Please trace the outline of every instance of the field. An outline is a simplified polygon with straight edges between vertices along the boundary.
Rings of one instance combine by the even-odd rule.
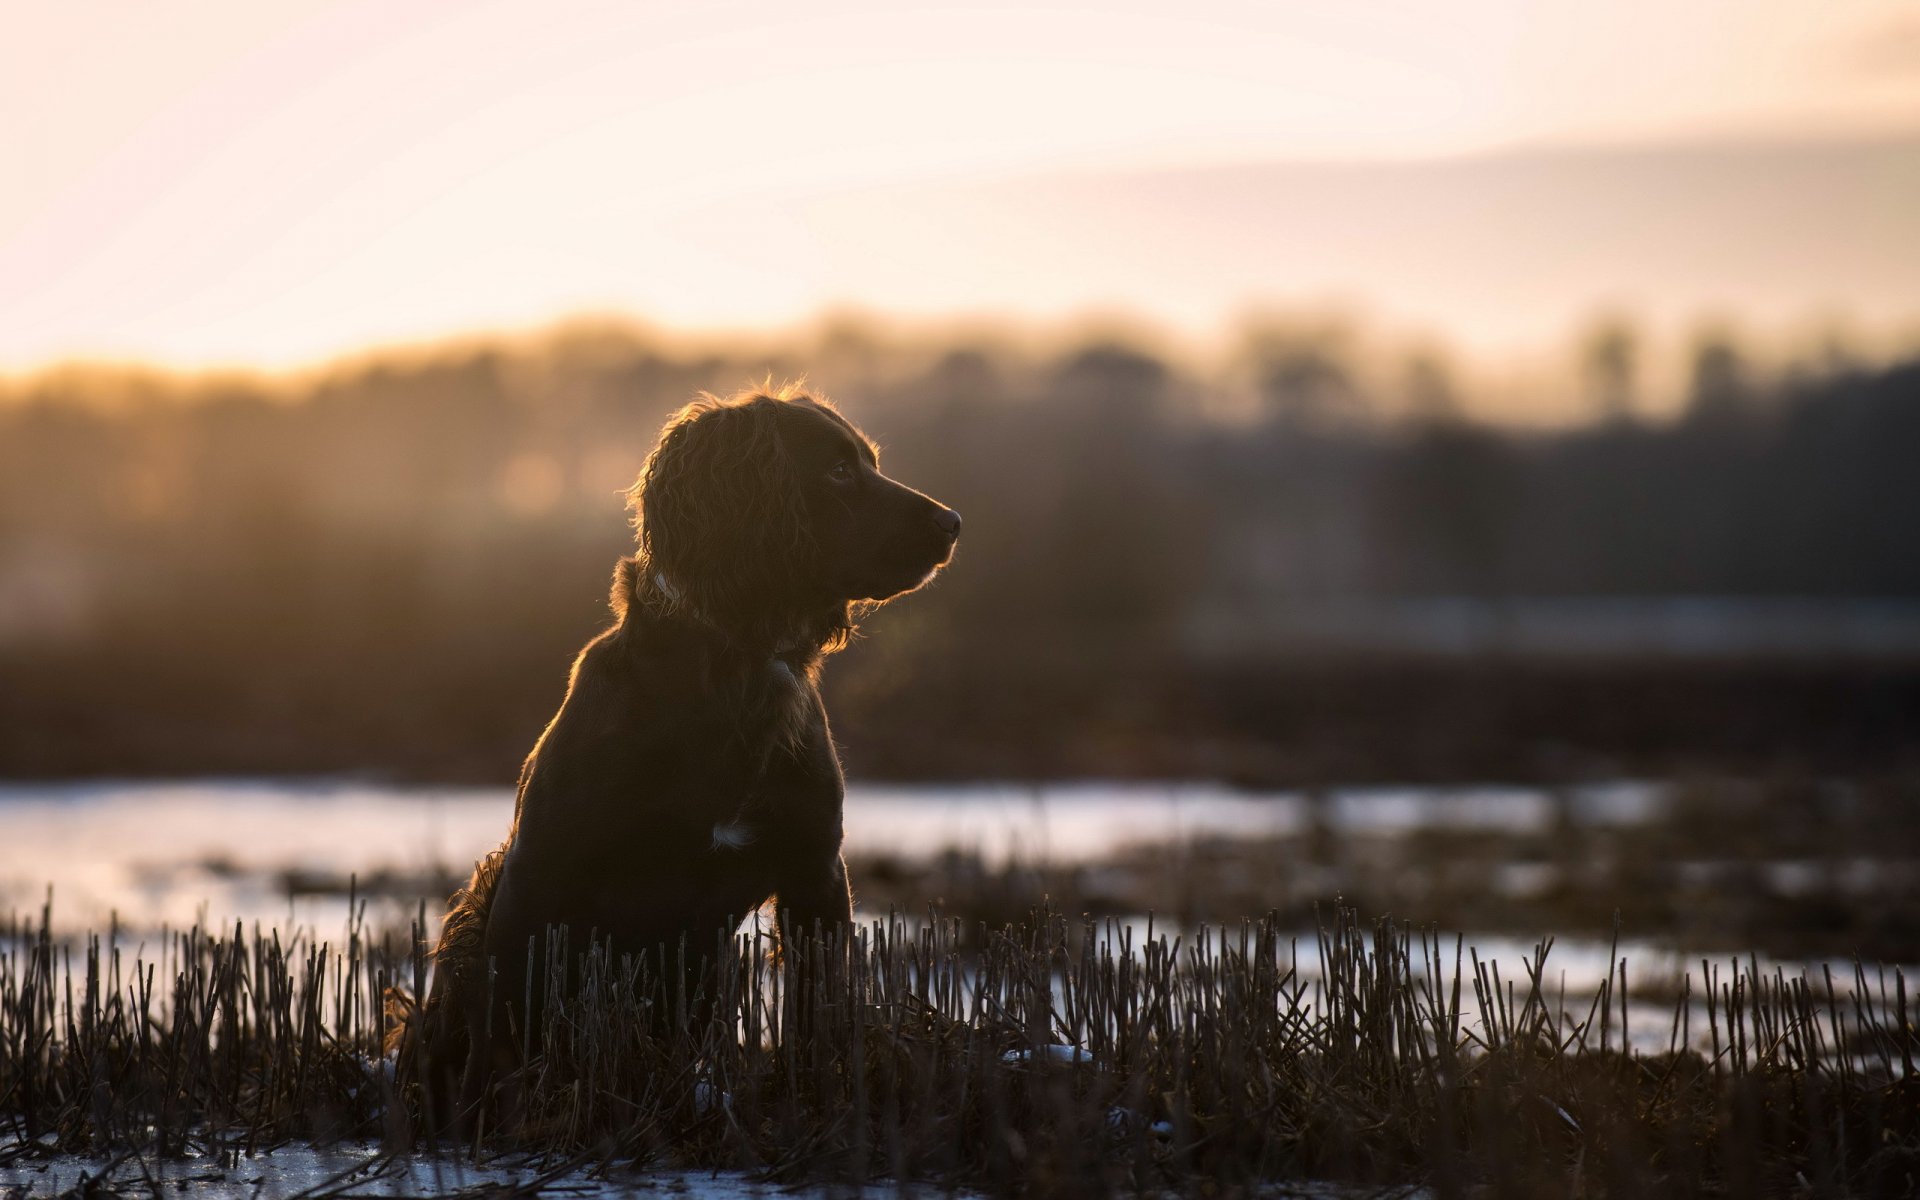
[[[853,846],[864,921],[851,946],[774,959],[764,927],[750,921],[695,993],[657,987],[653,964],[588,959],[579,997],[553,1006],[531,1066],[508,1084],[473,1139],[430,1152],[421,1113],[433,1102],[408,1055],[382,1056],[386,1030],[427,978],[420,948],[438,916],[427,902],[452,864],[338,877],[327,866],[355,858],[355,805],[375,805],[404,830],[410,803],[449,854],[494,831],[504,797],[488,792],[412,795],[347,783],[14,788],[0,810],[18,848],[38,822],[63,820],[77,847],[144,806],[155,831],[146,855],[64,880],[75,899],[13,920],[0,964],[0,1169],[11,1188],[75,1187],[84,1161],[92,1194],[151,1194],[154,1180],[259,1181],[248,1194],[434,1194],[646,1187],[916,1186],[981,1194],[1244,1193],[1311,1187],[1336,1195],[1415,1187],[1431,1195],[1907,1194],[1920,1168],[1920,1092],[1913,1087],[1912,970],[1847,956],[1849,943],[1912,963],[1906,792],[1894,781],[1826,787],[1723,782],[1564,789],[1349,789],[1320,796],[1116,788],[855,790],[849,821],[892,855]],[[165,913],[155,882],[252,919],[88,929],[117,872]],[[1741,834],[1741,804],[1777,812],[1796,794],[1828,841]],[[1790,922],[1755,938],[1773,914],[1822,909],[1858,919],[1844,931]],[[255,849],[246,862],[193,860],[222,826]],[[1456,933],[1387,917],[1440,912]],[[1583,857],[1541,854],[1569,837]],[[1528,921],[1565,927],[1560,945]]]
[[[1906,1194],[1919,1152],[1906,977],[1865,968],[1797,977],[1741,963],[1707,964],[1685,980],[1661,1029],[1633,1031],[1626,960],[1590,995],[1558,986],[1550,942],[1505,968],[1444,939],[1340,912],[1304,947],[1269,920],[1169,935],[1048,916],[997,929],[894,918],[859,930],[848,957],[818,943],[770,968],[764,940],[744,935],[695,993],[657,988],[645,964],[586,957],[578,996],[551,1008],[535,1059],[507,1085],[513,1117],[488,1112],[468,1154],[529,1154],[555,1170],[725,1169],[770,1182],[858,1185],[908,1179],[1000,1195],[1252,1190],[1290,1180],[1425,1184],[1436,1194],[1749,1194],[1805,1190]],[[145,1191],[144,1160],[186,1156],[229,1167],[295,1141],[379,1140],[386,1156],[417,1148],[420,1112],[430,1104],[406,1055],[383,1060],[387,988],[417,989],[426,967],[413,947],[352,927],[338,944],[195,928],[173,936],[153,957],[128,960],[103,940],[63,946],[32,921],[12,925],[0,974],[9,1170],[60,1154],[113,1154],[121,1172],[92,1190]]]

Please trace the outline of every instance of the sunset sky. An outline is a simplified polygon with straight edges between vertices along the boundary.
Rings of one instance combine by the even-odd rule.
[[[1666,318],[1706,307],[1778,318],[1833,309],[1870,323],[1920,317],[1899,295],[1920,235],[1914,134],[1920,133],[1920,5],[1907,0],[1657,0],[1583,4],[1510,0],[1333,4],[1312,0],[926,6],[910,3],[553,3],[5,2],[0,77],[0,372],[83,354],[194,363],[299,363],[376,343],[537,324],[580,312],[623,312],[679,329],[791,322],[839,304],[922,317],[992,313],[1043,320],[1108,309],[1201,331],[1252,304],[1352,299],[1475,346],[1531,345],[1601,304],[1629,304]],[[1806,222],[1690,266],[1650,243],[1563,260],[1535,280],[1519,258],[1487,268],[1520,286],[1450,279],[1455,263],[1501,258],[1500,221],[1546,222],[1589,191],[1553,167],[1557,148],[1891,139],[1904,148],[1818,176],[1716,175],[1680,222],[1713,229],[1727,197],[1765,191],[1757,210]],[[1445,221],[1383,220],[1378,253],[1257,252],[1261,246],[1361,246],[1370,231],[1351,222],[1331,243],[1318,227],[1386,189],[1419,208],[1424,189],[1466,171],[1450,160],[1519,172],[1487,209],[1470,182]],[[1474,249],[1395,273],[1419,239]],[[1719,264],[1753,256],[1774,272],[1729,284]],[[1666,273],[1644,285],[1618,264],[1643,253]],[[1662,167],[1644,195],[1696,195]],[[1259,173],[1282,163],[1345,163],[1297,177]],[[1248,245],[1259,270],[1231,270],[1236,244]],[[1328,170],[1361,173],[1320,196]],[[1288,183],[1316,194],[1264,203]],[[1187,211],[1210,230],[1180,230]]]

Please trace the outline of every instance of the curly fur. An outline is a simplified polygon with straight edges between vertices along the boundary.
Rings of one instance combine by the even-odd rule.
[[[398,987],[387,988],[384,1006],[388,1024],[384,1050],[396,1060],[396,1083],[404,1091],[416,1091],[435,1128],[447,1123],[450,1105],[459,1092],[458,1075],[469,1052],[470,1005],[485,994],[484,938],[486,923],[505,854],[504,844],[478,861],[467,883],[452,895],[439,940],[431,956],[435,969],[434,981],[423,1003]]]
[[[817,554],[812,530],[793,498],[798,488],[791,458],[780,444],[776,416],[779,405],[805,401],[859,437],[827,400],[792,387],[744,393],[724,400],[707,392],[672,416],[628,496],[640,551],[620,565],[612,599],[617,613],[636,602],[659,612],[701,621],[758,650],[804,648],[813,656],[843,649],[854,630],[857,603],[822,597],[810,589],[804,570]]]
[[[467,883],[453,894],[431,959],[456,988],[473,980],[476,968],[481,964],[486,919],[504,856],[504,846],[489,853],[478,861]],[[401,1041],[410,1030],[410,1021],[389,1029],[385,1049],[391,1053],[400,1048]],[[425,1011],[429,1018],[437,1013],[441,994],[436,990],[426,1002]],[[410,1012],[411,1000],[389,993],[389,1000],[399,1003],[401,1013]]]

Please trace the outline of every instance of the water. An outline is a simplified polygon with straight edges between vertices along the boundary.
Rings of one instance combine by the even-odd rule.
[[[432,880],[464,870],[501,840],[510,822],[514,794],[507,788],[406,787],[345,781],[18,782],[0,785],[0,910],[38,907],[52,886],[57,923],[69,928],[104,924],[112,914],[134,928],[208,921],[333,923],[346,917],[346,900],[330,885],[345,878]],[[852,787],[845,806],[848,855],[923,859],[949,851],[972,851],[988,861],[1096,861],[1133,846],[1298,834],[1317,821],[1339,834],[1392,837],[1430,828],[1542,832],[1562,818],[1596,826],[1650,820],[1664,810],[1667,790],[1659,784],[1628,782],[1578,788],[1562,794],[1517,787],[1335,789],[1312,797],[1297,792],[1249,793],[1211,785],[1076,784]]]

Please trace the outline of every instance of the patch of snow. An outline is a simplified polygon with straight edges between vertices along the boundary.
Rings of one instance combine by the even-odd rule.
[[[696,1112],[703,1115],[713,1110],[717,1101],[718,1107],[727,1112],[732,1112],[732,1098],[730,1093],[717,1088],[709,1081],[704,1079],[696,1082],[693,1091],[693,1105]]]
[[[1020,1063],[1029,1062],[1037,1058],[1055,1062],[1074,1063],[1092,1063],[1091,1052],[1074,1045],[1057,1043],[1047,1045],[1036,1050],[1024,1049],[1009,1050],[1002,1055],[1002,1061],[1008,1063]]]
[[[324,1147],[289,1145],[259,1155],[231,1160],[231,1166],[205,1155],[176,1160],[163,1159],[62,1157],[37,1163],[19,1162],[0,1168],[0,1192],[21,1197],[55,1196],[111,1179],[121,1192],[151,1190],[152,1194],[188,1194],[213,1200],[288,1200],[302,1193],[346,1190],[357,1196],[406,1198],[440,1196],[470,1188],[525,1189],[536,1183],[573,1197],[615,1197],[658,1191],[693,1200],[739,1200],[766,1195],[769,1189],[738,1173],[610,1170],[603,1177],[584,1166],[554,1174],[533,1163],[476,1165],[457,1155],[390,1156],[371,1144],[357,1143]]]

